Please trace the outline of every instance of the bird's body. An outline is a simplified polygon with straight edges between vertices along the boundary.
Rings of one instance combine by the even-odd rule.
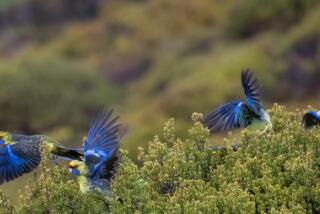
[[[240,100],[231,102],[226,104],[211,112],[206,115],[203,121],[204,125],[210,129],[210,132],[222,132],[231,130],[237,128],[243,128],[250,127],[256,129],[266,128],[271,126],[270,116],[261,104],[260,100],[260,96],[258,82],[257,80],[253,78],[253,74],[250,70],[242,71],[241,80],[244,91],[247,99],[247,103]]]
[[[49,154],[60,157],[68,159],[76,159],[81,160],[82,156],[81,151],[77,150],[70,149],[58,144],[52,139],[47,136],[41,135],[23,135],[0,131],[0,184],[7,182],[16,178],[35,169],[39,164],[42,158],[41,145],[44,145],[48,150]]]
[[[106,179],[89,179],[88,177],[84,176],[78,176],[78,180],[79,186],[80,191],[85,194],[89,194],[93,196],[101,196],[106,197],[111,195],[110,184],[110,182]]]
[[[71,173],[76,176],[79,184],[80,191],[85,194],[89,194],[106,198],[111,194],[110,184],[112,179],[115,174],[118,167],[120,158],[119,155],[120,140],[121,136],[119,135],[120,131],[120,124],[117,123],[118,117],[112,118],[112,111],[107,111],[101,110],[95,119],[91,122],[88,134],[84,139],[83,145],[84,157],[83,161],[74,160],[69,163],[69,168]]]
[[[303,122],[304,126],[306,129],[311,128],[317,126],[319,126],[320,124],[320,112],[310,111],[311,112],[307,112],[303,117]]]

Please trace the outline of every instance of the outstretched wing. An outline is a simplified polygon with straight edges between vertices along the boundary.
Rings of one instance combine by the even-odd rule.
[[[209,128],[210,132],[222,132],[230,130],[234,128],[242,128],[247,127],[250,123],[250,111],[248,108],[248,106],[241,101],[237,101],[229,103],[228,103],[222,106],[216,110],[207,114],[204,118],[203,122],[205,126]]]
[[[84,149],[85,161],[91,172],[93,177],[98,176],[97,173],[101,174],[101,169],[118,150],[120,145],[120,141],[119,130],[121,126],[118,122],[118,117],[112,117],[113,110],[108,111],[101,109],[98,113],[96,117],[91,122],[87,138],[85,140],[84,145]]]
[[[258,80],[253,77],[253,73],[251,70],[247,69],[248,70],[242,71],[241,76],[241,81],[244,91],[247,101],[248,105],[255,113],[259,115],[260,114],[261,104],[259,87],[259,83]]]
[[[30,172],[38,166],[41,160],[41,155],[39,145],[38,143],[33,143],[31,142],[25,143],[16,143],[3,146],[0,150],[0,184],[4,183],[19,177],[24,174]]]
[[[119,116],[113,118],[112,115],[113,111],[112,109],[108,111],[101,109],[96,116],[91,122],[87,137],[84,143],[84,150],[85,152],[89,150],[93,149],[101,151],[109,151],[117,147],[114,146],[118,144],[118,137],[117,133],[119,129],[120,125],[120,124],[117,123]]]

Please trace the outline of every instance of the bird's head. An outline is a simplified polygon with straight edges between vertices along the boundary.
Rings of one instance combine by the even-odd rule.
[[[85,163],[81,161],[75,160],[71,160],[73,161],[69,162],[68,166],[69,170],[72,175],[77,176],[85,175],[87,171],[86,168]]]
[[[9,133],[4,131],[0,131],[0,145],[2,145],[9,144],[10,142],[10,135]]]

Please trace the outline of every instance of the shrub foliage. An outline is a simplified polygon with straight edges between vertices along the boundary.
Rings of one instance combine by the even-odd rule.
[[[111,213],[317,213],[320,209],[320,180],[319,176],[320,156],[320,135],[318,129],[305,131],[301,125],[302,111],[298,110],[290,112],[283,107],[276,105],[270,110],[273,122],[273,130],[264,132],[244,130],[240,138],[240,145],[237,151],[233,151],[231,145],[235,142],[230,138],[224,140],[227,146],[225,150],[213,151],[209,149],[214,142],[210,140],[208,130],[200,123],[202,115],[197,113],[192,114],[193,125],[189,130],[185,139],[175,137],[175,124],[174,119],[170,119],[165,125],[161,136],[156,136],[146,151],[140,148],[139,161],[138,165],[130,160],[126,152],[122,152],[122,163],[112,186],[113,190],[113,196],[109,201]],[[20,206],[13,208],[8,202],[4,195],[0,194],[0,209],[20,213],[103,213],[105,209],[104,203],[99,200],[80,194],[76,183],[64,168],[49,169],[43,163],[41,175],[28,185],[21,195],[22,199]]]

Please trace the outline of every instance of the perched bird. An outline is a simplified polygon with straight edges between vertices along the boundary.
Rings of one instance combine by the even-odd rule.
[[[303,117],[303,122],[304,126],[306,129],[311,128],[315,126],[316,126],[320,125],[320,112],[310,111],[311,112],[307,112]]]
[[[71,149],[58,144],[52,139],[50,137],[42,135],[32,135],[30,136],[26,135],[14,134],[7,132],[0,131],[0,184],[10,181],[26,173],[30,172],[38,166],[42,158],[41,155],[41,145],[47,147],[49,154],[70,160],[71,159],[82,160],[83,155],[81,150]]]
[[[216,110],[209,113],[205,116],[203,122],[205,126],[209,128],[211,133],[214,132],[221,132],[228,131],[235,128],[244,128],[249,126],[261,129],[262,128],[266,129],[272,126],[269,115],[262,105],[260,100],[260,96],[258,80],[253,77],[253,72],[248,69],[241,72],[241,81],[244,91],[246,97],[247,103],[239,100],[228,103],[220,107]]]
[[[87,136],[83,140],[84,161],[74,160],[69,163],[69,169],[72,175],[77,176],[77,178],[81,192],[85,194],[90,194],[96,196],[101,196],[106,199],[111,193],[110,187],[111,181],[119,165],[119,159],[120,161],[119,153],[120,141],[122,136],[121,129],[121,124],[118,123],[119,116],[115,117],[112,117],[113,110],[108,111],[101,109],[96,116],[91,122]]]

